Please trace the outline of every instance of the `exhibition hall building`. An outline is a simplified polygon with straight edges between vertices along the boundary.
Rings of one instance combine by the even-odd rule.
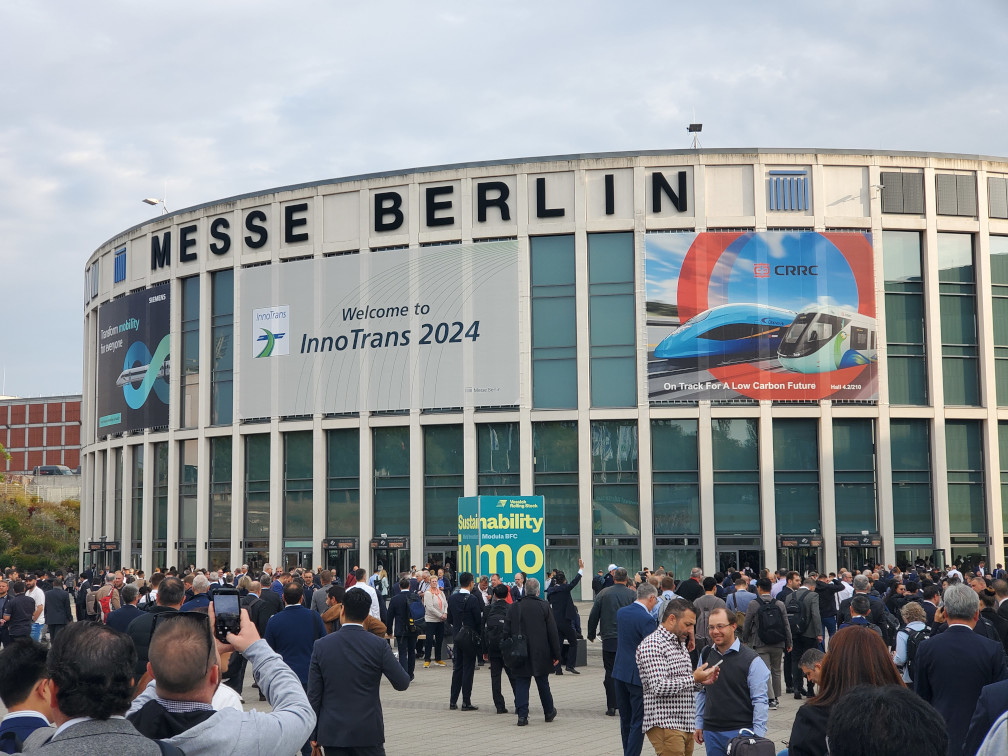
[[[147,570],[171,565],[329,567],[342,576],[356,564],[399,572],[413,565],[457,563],[460,496],[544,496],[545,567],[596,574],[614,563],[632,570],[662,565],[677,576],[746,567],[833,570],[881,563],[944,565],[1004,562],[1008,482],[1008,159],[939,153],[779,149],[699,149],[545,157],[429,167],[319,181],[249,193],[162,215],[118,234],[90,255],[85,271],[81,534],[84,564],[130,565]],[[491,564],[508,578],[521,568],[506,541],[494,548]]]

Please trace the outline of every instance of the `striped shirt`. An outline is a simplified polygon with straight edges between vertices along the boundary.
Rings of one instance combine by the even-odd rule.
[[[644,733],[654,727],[693,733],[695,713],[695,693],[700,687],[694,680],[690,656],[685,644],[661,625],[641,642],[635,655],[643,687],[644,716],[642,726]]]

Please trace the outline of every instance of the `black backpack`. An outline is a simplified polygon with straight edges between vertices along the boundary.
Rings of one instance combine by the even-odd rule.
[[[896,635],[900,628],[899,620],[891,613],[887,609],[882,612],[883,618],[883,622],[880,627],[883,635],[883,639],[889,648],[894,648],[896,643]]]
[[[756,634],[763,645],[773,645],[786,642],[785,618],[776,600],[765,601],[759,598],[760,603],[756,615]]]
[[[791,627],[792,636],[804,634],[808,627],[810,618],[799,591],[791,592],[787,599],[786,606],[788,621]]]
[[[410,592],[407,599],[408,609],[406,623],[406,627],[409,634],[414,635],[418,635],[426,631],[425,614],[425,608],[422,600],[418,594],[414,592]]]
[[[912,682],[914,678],[914,664],[915,658],[919,645],[924,641],[931,637],[931,628],[925,626],[924,630],[912,630],[907,627],[903,630],[907,634],[906,653],[906,661],[904,666]]]
[[[483,650],[496,656],[500,651],[500,646],[506,634],[506,618],[509,606],[505,601],[496,601],[488,608],[483,630]]]

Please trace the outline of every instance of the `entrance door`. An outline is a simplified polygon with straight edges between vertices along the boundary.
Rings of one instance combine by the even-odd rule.
[[[334,574],[334,578],[338,577],[340,583],[345,583],[346,578],[354,566],[359,564],[359,549],[326,548],[324,552],[324,562],[325,568],[331,570]]]
[[[810,571],[817,571],[822,563],[822,548],[803,546],[801,547],[788,547],[778,548],[778,565],[789,571],[798,571],[804,579]]]
[[[380,564],[387,573],[390,584],[394,581],[398,579],[400,572],[409,571],[409,557],[408,550],[395,548],[375,548],[372,553],[372,560],[375,569]],[[369,575],[373,573],[374,569],[369,571]]]
[[[839,566],[847,568],[854,573],[861,572],[866,569],[873,569],[879,560],[879,548],[875,547],[841,547],[838,554]]]
[[[252,548],[243,550],[243,564],[248,564],[250,573],[258,576],[262,571],[263,566],[269,561],[268,557],[268,553],[264,550]]]
[[[758,550],[741,548],[721,547],[718,551],[718,565],[717,570],[726,574],[733,572],[739,572],[748,565],[754,575],[758,573],[762,566],[761,552]]]
[[[312,551],[309,549],[292,549],[283,551],[282,559],[282,563],[284,571],[290,571],[298,567],[310,570],[312,569]]]
[[[180,570],[196,563],[196,546],[195,542],[183,541],[178,543],[177,558],[176,563]]]

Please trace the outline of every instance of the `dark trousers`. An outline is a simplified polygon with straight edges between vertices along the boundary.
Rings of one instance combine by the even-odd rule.
[[[402,667],[407,673],[412,681],[415,673],[416,653],[416,643],[414,638],[410,636],[396,636],[396,643],[399,662]]]
[[[614,679],[620,717],[621,737],[624,748],[624,756],[640,756],[643,744],[643,735],[642,728],[644,712],[643,691],[641,686]]]
[[[614,681],[612,677],[612,671],[614,666],[616,655],[616,651],[607,651],[603,650],[602,656],[605,673],[603,682],[606,696],[606,700],[607,710],[614,710],[618,708],[618,704],[615,691]]]
[[[512,681],[514,689],[516,713],[518,717],[527,717],[529,712],[529,696],[532,677],[513,677]],[[534,677],[537,686],[544,713],[551,713],[555,708],[549,682],[549,674]]]
[[[55,638],[59,631],[60,631],[67,626],[64,624],[57,625],[47,625],[50,639],[50,642]]]
[[[445,631],[445,623],[441,622],[432,623],[428,622],[426,630],[426,644],[424,656],[425,663],[431,661],[431,651],[434,650],[435,658],[436,661],[441,661],[441,649]]]
[[[793,684],[792,667],[792,653],[785,652],[783,656],[783,675],[786,687],[787,688],[792,688]]]
[[[453,663],[453,669],[450,693],[450,703],[456,704],[461,692],[463,705],[470,705],[476,661],[476,653],[470,644],[456,642],[454,646]]]
[[[825,650],[825,643],[827,637],[831,639],[837,630],[837,618],[835,615],[831,617],[822,617],[822,622],[824,630],[823,635],[823,642],[819,644],[820,650]]]
[[[557,623],[557,628],[559,637],[561,644],[561,655],[557,669],[564,665],[569,668],[573,667],[576,660],[577,648],[577,635],[572,625],[568,619]]]
[[[805,688],[805,681],[804,674],[801,668],[800,663],[801,656],[808,650],[817,647],[818,643],[816,639],[803,636],[793,636],[793,648],[791,656],[792,662],[791,664],[792,686],[795,692],[802,692]]]
[[[513,694],[515,690],[514,681],[509,670],[503,664],[501,657],[489,656],[489,662],[490,666],[492,695],[495,706],[499,710],[506,708],[506,701],[502,694],[501,685],[502,672],[506,674]]]
[[[326,756],[386,756],[386,752],[383,745],[367,746],[345,747],[325,746],[324,749]]]
[[[222,680],[224,684],[236,691],[240,695],[242,695],[243,685],[247,664],[247,660],[240,654],[236,652],[230,656],[228,668],[224,675]]]

